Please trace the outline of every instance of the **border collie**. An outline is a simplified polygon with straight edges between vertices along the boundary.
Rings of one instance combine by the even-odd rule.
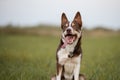
[[[79,73],[80,69],[80,66],[82,55],[81,43],[82,33],[81,29],[82,25],[82,21],[81,17],[80,12],[77,12],[72,22],[69,22],[67,18],[65,13],[62,13],[61,20],[61,26],[63,33],[62,31],[62,35],[59,46],[58,47],[56,55],[57,62],[56,66],[57,64],[57,74],[50,79],[53,80],[85,80],[85,76],[84,75]]]

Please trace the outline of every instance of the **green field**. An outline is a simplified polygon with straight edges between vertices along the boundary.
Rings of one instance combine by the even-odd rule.
[[[16,34],[18,35],[6,34],[1,34],[0,37],[0,80],[50,80],[50,76],[55,74],[56,70],[56,60],[55,55],[57,47],[59,43],[59,36],[41,35],[22,35]],[[120,35],[114,35],[112,36],[95,37],[91,36],[83,36],[82,41],[83,56],[81,66],[81,73],[85,74],[87,78],[87,80],[120,80]]]

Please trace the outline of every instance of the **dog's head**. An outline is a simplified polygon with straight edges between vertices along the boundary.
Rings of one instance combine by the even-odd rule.
[[[61,27],[63,32],[62,35],[62,41],[67,43],[68,44],[72,44],[81,37],[81,32],[82,22],[80,12],[77,12],[72,22],[69,22],[64,12],[61,17]]]

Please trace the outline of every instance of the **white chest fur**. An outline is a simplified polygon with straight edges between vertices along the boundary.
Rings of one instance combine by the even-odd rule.
[[[67,60],[69,59],[68,56],[70,53],[71,52],[73,52],[74,48],[74,47],[67,45],[65,48],[61,48],[58,52],[57,54],[58,58],[58,60],[59,64],[64,65]]]
[[[61,48],[58,52],[57,55],[58,55],[58,63],[64,66],[64,71],[66,71],[64,72],[64,75],[66,79],[71,80],[73,76],[75,74],[74,72],[75,72],[75,70],[79,71],[80,67],[81,54],[80,55],[72,58],[70,58],[68,56],[70,52],[73,52],[74,49],[74,47],[71,46],[66,46],[66,48]],[[78,69],[78,70],[77,69]]]
[[[64,48],[59,48],[61,49],[57,52],[58,60],[59,64],[64,65],[64,64],[66,61],[67,60],[71,58],[68,58],[68,54],[69,56],[70,52],[73,52],[78,40],[76,40],[72,45],[68,45]]]
[[[66,61],[64,65],[64,71],[65,69],[64,75],[66,79],[72,79],[73,76],[76,68],[78,66],[80,66],[80,60],[81,60],[80,56],[72,58],[71,58]],[[78,69],[78,71],[79,71],[79,70]]]

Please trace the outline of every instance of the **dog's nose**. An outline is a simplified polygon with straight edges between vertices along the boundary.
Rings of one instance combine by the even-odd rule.
[[[71,33],[71,29],[68,29],[66,30],[68,34]]]

